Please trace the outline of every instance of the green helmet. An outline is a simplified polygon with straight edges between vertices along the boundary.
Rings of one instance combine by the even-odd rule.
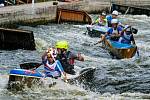
[[[64,49],[68,49],[69,45],[67,41],[63,40],[64,41],[58,41],[55,46],[56,46],[56,48]]]

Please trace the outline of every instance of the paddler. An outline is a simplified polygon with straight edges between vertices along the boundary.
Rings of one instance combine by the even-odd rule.
[[[118,41],[121,33],[122,32],[122,28],[118,25],[118,20],[116,19],[112,19],[111,21],[112,27],[103,35],[101,35],[101,37],[100,41],[99,41],[95,44],[102,43],[100,42],[104,41],[105,38],[107,38],[114,41]]]
[[[103,11],[99,17],[100,18],[96,19],[96,21],[92,23],[92,25],[96,24],[100,26],[108,26],[107,20],[106,17],[106,12]]]
[[[111,27],[113,25],[111,23],[112,19],[118,19],[119,20],[119,16],[118,18],[119,12],[116,10],[114,10],[111,15],[107,15],[106,18],[108,23],[108,27]],[[119,21],[118,21],[118,25],[122,26],[121,22]]]
[[[133,35],[132,29],[131,26],[127,25],[125,25],[124,30],[123,28],[123,32],[122,30],[120,37],[121,36],[119,40],[119,42],[127,44],[131,44],[131,41],[133,45],[136,45],[135,42]]]
[[[75,61],[74,60],[84,61],[84,57],[80,55],[82,54],[79,53],[77,54],[68,50],[69,46],[68,42],[64,40],[56,42],[56,45],[55,45],[57,49],[58,54],[57,55],[56,59],[60,61],[64,69],[64,70],[66,73],[74,75],[75,74],[74,67],[74,63]]]
[[[57,50],[53,48],[49,48],[43,55],[42,58],[42,62],[44,65],[44,72],[46,76],[46,77],[50,77],[57,78],[63,76],[65,81],[67,80],[66,73],[65,73],[63,68],[61,64],[57,59],[56,61],[57,51]]]

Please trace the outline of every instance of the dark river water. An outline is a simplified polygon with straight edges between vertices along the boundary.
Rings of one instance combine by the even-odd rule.
[[[135,35],[136,44],[139,47],[140,57],[136,56],[130,59],[121,59],[123,60],[112,59],[108,52],[100,47],[101,44],[94,46],[89,45],[97,42],[99,38],[92,38],[87,35],[83,35],[86,31],[85,24],[84,26],[80,25],[70,24],[65,23],[63,24],[57,24],[39,25],[35,27],[25,26],[20,26],[19,29],[32,30],[34,34],[36,45],[37,50],[33,51],[21,50],[23,49],[8,51],[0,51],[0,81],[0,100],[28,100],[33,99],[42,100],[46,99],[48,100],[53,99],[51,100],[58,99],[70,99],[101,100],[132,100],[142,100],[140,99],[149,100],[150,98],[150,40],[150,17],[143,15],[136,15],[134,16],[128,15],[124,16],[121,16],[122,22],[129,23],[139,30],[138,34]],[[48,47],[54,46],[57,40],[67,40],[70,45],[70,50],[73,50],[75,52],[80,52],[85,58],[85,62],[81,62],[77,61],[75,65],[82,67],[95,67],[97,68],[95,72],[92,80],[85,85],[84,84],[70,85],[60,81],[58,84],[50,88],[46,86],[44,87],[36,87],[31,89],[27,88],[23,91],[15,92],[11,92],[6,89],[8,78],[9,71],[14,68],[19,68],[19,63],[30,62],[41,62],[41,56],[44,51]]]

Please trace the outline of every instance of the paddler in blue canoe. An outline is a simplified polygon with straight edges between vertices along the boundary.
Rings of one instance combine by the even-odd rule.
[[[105,38],[115,41],[118,41],[121,33],[122,31],[122,27],[118,25],[118,19],[112,19],[111,22],[112,26],[106,33],[101,35],[101,38],[96,44],[103,42]]]
[[[135,42],[132,31],[132,27],[128,25],[125,25],[125,26],[122,32],[121,31],[119,42],[127,44],[131,44],[131,41],[133,45],[136,45]]]
[[[106,17],[106,12],[103,11],[99,17],[99,18],[96,19],[92,24],[92,25],[96,24],[100,26],[107,26],[108,28],[108,25]]]
[[[113,25],[111,23],[112,19],[118,19],[118,25],[123,26],[120,21],[118,15],[119,17],[119,12],[116,10],[115,10],[110,14],[112,15],[107,15],[106,18],[108,23],[108,27],[111,27]]]
[[[63,76],[65,81],[67,81],[67,78],[66,73],[65,73],[63,68],[61,64],[57,59],[56,61],[57,51],[57,50],[53,48],[49,48],[43,55],[42,58],[42,62],[44,65],[44,72],[46,77],[50,77],[57,78]]]

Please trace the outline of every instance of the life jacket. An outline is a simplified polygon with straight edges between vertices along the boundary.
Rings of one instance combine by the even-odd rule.
[[[119,27],[115,28],[117,29],[112,28],[113,30],[111,35],[116,33],[119,34],[119,32],[117,28]]]
[[[46,60],[46,63],[44,65],[45,72],[55,71],[55,70],[57,63],[56,62],[52,64],[48,62],[50,61]]]
[[[56,59],[59,60],[65,72],[70,73],[68,74],[73,74],[74,72],[73,73],[74,65],[74,59],[69,57],[71,52],[69,51],[68,50],[66,54],[58,54]]]
[[[119,40],[119,42],[129,44],[131,44],[131,38],[132,34],[127,35],[125,31],[123,34],[123,35]]]
[[[58,54],[57,59],[61,61],[65,62],[71,65],[74,65],[74,60],[75,59],[71,58],[70,57],[71,52],[69,51],[68,50],[66,54]]]
[[[111,24],[112,16],[110,15],[108,15],[106,16],[108,27],[109,27],[113,26]]]
[[[100,17],[99,19],[98,24],[100,26],[108,26],[107,21],[107,19],[106,18],[102,20],[106,21],[105,22],[101,21]]]
[[[115,30],[114,28],[112,28],[113,30],[111,31],[113,32],[108,35],[110,36],[116,33],[119,34],[118,26]],[[114,41],[118,41],[119,39],[119,37],[111,37],[110,39]]]

